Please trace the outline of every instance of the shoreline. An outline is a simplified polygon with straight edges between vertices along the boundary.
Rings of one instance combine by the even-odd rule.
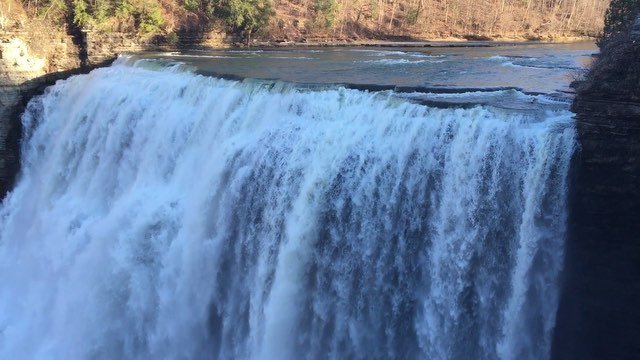
[[[387,47],[391,48],[398,47],[413,47],[436,48],[459,47],[492,47],[548,44],[552,45],[591,42],[595,42],[598,38],[589,36],[582,37],[560,37],[553,39],[505,39],[469,40],[462,38],[426,39],[408,40],[389,40],[379,39],[357,40],[299,41],[258,41],[249,45],[238,43],[228,44],[228,48],[294,48],[317,47]]]

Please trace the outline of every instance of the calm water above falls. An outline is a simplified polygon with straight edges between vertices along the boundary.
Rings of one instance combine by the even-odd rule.
[[[566,102],[544,95],[529,95],[513,90],[451,94],[368,92],[336,86],[303,86],[271,81],[230,81],[195,75],[190,69],[261,78],[276,77],[295,82],[312,82],[312,71],[335,64],[322,56],[354,57],[347,61],[373,61],[322,81],[369,84],[376,73],[381,85],[399,78],[413,59],[495,63],[495,69],[512,68],[501,63],[537,62],[556,66],[524,67],[543,78],[552,71],[560,78],[580,62],[581,53],[570,50],[544,55],[544,47],[435,50],[439,54],[377,54],[351,50],[206,53],[207,58],[178,55],[123,58],[112,66],[60,82],[32,101],[23,117],[25,128],[21,175],[15,190],[0,204],[0,358],[51,359],[85,358],[354,359],[547,359],[554,325],[564,244],[568,166],[575,146],[573,121]],[[467,83],[459,73],[445,86],[511,86],[552,92],[567,85],[551,78],[529,88],[509,79],[486,83],[490,76],[470,66]],[[307,74],[292,65],[282,69],[281,76],[259,76],[277,62],[314,62]],[[434,99],[495,105],[436,108],[423,105]],[[419,81],[418,71],[404,80]],[[287,56],[313,59],[272,59]],[[379,61],[396,59],[394,66]]]
[[[318,48],[291,50],[265,49],[261,50],[193,51],[178,53],[149,54],[147,57],[180,61],[193,66],[202,72],[238,76],[244,78],[274,79],[302,83],[326,83],[369,84],[422,87],[473,88],[500,87],[517,87],[529,92],[549,93],[569,90],[568,84],[592,58],[592,54],[598,51],[594,43],[584,42],[569,44],[529,44],[492,47],[453,48]]]

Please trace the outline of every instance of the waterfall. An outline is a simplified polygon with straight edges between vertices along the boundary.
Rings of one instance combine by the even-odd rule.
[[[0,357],[34,359],[210,359],[547,359],[556,311],[566,223],[567,172],[576,141],[571,112],[565,111],[519,112],[479,106],[466,109],[435,109],[399,98],[391,92],[366,92],[335,87],[313,89],[275,82],[231,81],[196,75],[186,70],[122,62],[59,82],[30,103],[25,114],[21,174],[15,188],[0,206]]]

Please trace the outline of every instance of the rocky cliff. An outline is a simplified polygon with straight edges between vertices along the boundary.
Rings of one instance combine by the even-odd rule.
[[[77,49],[68,35],[53,32],[39,35],[44,38],[37,41],[40,46],[35,52],[29,44],[31,34],[23,31],[0,32],[0,198],[4,197],[5,192],[10,188],[19,167],[19,141],[21,134],[21,126],[19,118],[19,114],[29,98],[35,94],[45,85],[65,76],[69,70],[79,68],[80,62]]]
[[[574,107],[581,148],[574,162],[573,191],[567,248],[565,285],[559,310],[553,354],[554,359],[639,359],[640,353],[640,287],[640,110],[638,73],[640,69],[640,44],[627,35],[602,48],[602,56],[594,65],[585,82],[578,85]]]
[[[135,38],[128,34],[111,33],[107,34],[86,33],[70,36],[65,29],[47,29],[36,26],[26,26],[25,28],[0,31],[0,200],[11,187],[19,168],[19,144],[22,131],[20,119],[20,114],[31,97],[40,93],[48,86],[71,75],[87,71],[112,61],[119,53],[144,50],[152,48],[153,44]]]
[[[70,36],[65,29],[46,29],[35,26],[25,28],[0,31],[0,200],[11,187],[19,168],[19,143],[22,132],[20,118],[20,114],[30,98],[42,92],[45,88],[56,81],[77,73],[86,72],[96,67],[109,63],[120,53],[148,49],[154,45],[135,38],[128,34],[111,33],[107,34],[98,34],[86,33]]]

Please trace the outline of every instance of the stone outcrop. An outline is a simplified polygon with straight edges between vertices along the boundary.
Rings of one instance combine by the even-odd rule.
[[[151,50],[161,50],[172,51],[182,48],[191,48],[196,45],[215,46],[227,46],[232,39],[222,32],[186,33],[170,42],[165,39],[146,39],[137,37],[132,33],[82,31],[75,29],[70,36],[67,29],[48,29],[46,24],[37,24],[30,27],[25,25],[18,30],[0,32],[0,199],[4,198],[7,191],[11,188],[19,167],[19,142],[22,130],[19,116],[29,99],[56,81],[78,73],[86,72],[92,69],[110,63],[118,54]]]
[[[26,43],[16,38],[5,38],[0,40],[0,194],[4,194],[12,181],[12,174],[15,173],[18,162],[17,140],[20,132],[19,124],[11,120],[14,112],[21,100],[22,95],[21,84],[31,79],[45,74],[45,63],[44,59],[29,56]]]
[[[130,33],[82,31],[75,29],[73,36],[68,34],[66,29],[48,29],[40,23],[39,26],[25,27],[20,30],[0,32],[0,199],[4,198],[5,194],[12,186],[19,167],[19,144],[22,131],[19,116],[30,98],[42,92],[46,86],[52,85],[56,81],[78,73],[87,72],[96,67],[103,66],[114,60],[118,54],[151,50],[162,50],[173,51],[183,47],[190,48],[197,44],[210,45],[226,44],[230,39],[223,33],[211,32],[199,35],[187,34],[169,44],[165,39],[161,41],[139,38]]]
[[[112,32],[82,31],[83,43],[86,44],[86,65],[96,65],[112,59],[115,54],[130,53],[153,50],[162,51],[174,51],[180,49],[192,49],[199,46],[205,46],[219,48],[227,47],[238,39],[219,31],[182,33],[174,39],[158,38],[141,38],[125,32]]]
[[[616,56],[610,56],[606,48],[587,79],[589,83],[580,85],[573,105],[581,147],[574,161],[570,219],[565,270],[565,284],[559,309],[553,349],[553,359],[638,359],[640,355],[640,226],[640,105],[635,94],[639,89],[620,84],[633,84],[634,71],[640,70],[640,59],[636,56],[639,44],[627,41],[628,51],[620,52],[620,46],[615,46]]]
[[[136,38],[127,33],[121,33],[117,32],[105,33],[87,31],[83,31],[83,40],[86,45],[86,65],[96,65],[112,59],[115,54],[135,52],[146,50],[154,46],[152,42]]]
[[[38,54],[34,53],[27,42],[30,38],[30,34],[23,32],[2,32],[0,36],[0,199],[12,185],[19,166],[19,140],[22,132],[19,114],[25,105],[28,98],[34,95],[46,84],[50,84],[58,78],[63,77],[69,69],[78,68],[80,64],[77,55],[78,51],[73,45],[70,37],[55,33],[41,35],[44,40],[40,45]]]

